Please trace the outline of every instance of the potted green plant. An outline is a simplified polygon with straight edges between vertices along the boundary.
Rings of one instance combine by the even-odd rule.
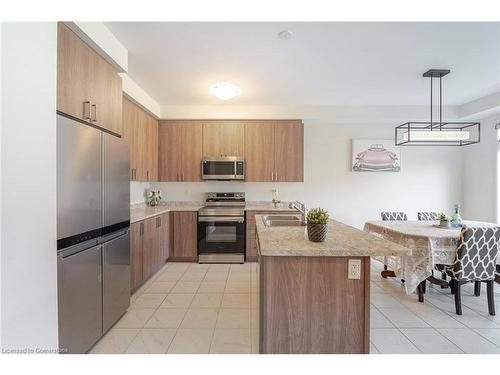
[[[307,231],[309,240],[313,242],[323,242],[327,239],[328,229],[329,216],[326,210],[319,208],[313,208],[308,211],[306,216],[307,226]]]
[[[440,226],[444,228],[450,228],[451,226],[451,217],[443,213],[440,213],[439,219],[440,221]]]

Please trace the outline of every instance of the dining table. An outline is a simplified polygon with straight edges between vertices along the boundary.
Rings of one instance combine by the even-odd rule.
[[[411,252],[407,255],[397,257],[393,256],[372,257],[376,260],[381,262],[386,266],[386,270],[382,271],[382,277],[393,276],[401,278],[404,282],[404,287],[407,294],[411,294],[417,291],[420,303],[424,301],[425,285],[426,281],[448,288],[448,283],[444,280],[435,278],[433,274],[434,267],[438,264],[451,265],[455,262],[457,248],[460,238],[461,227],[453,227],[447,228],[439,226],[439,221],[381,221],[367,221],[364,226],[364,230],[370,233],[409,248]],[[471,227],[495,227],[499,225],[493,223],[465,220],[461,224]],[[497,265],[500,261],[500,256],[497,260]]]

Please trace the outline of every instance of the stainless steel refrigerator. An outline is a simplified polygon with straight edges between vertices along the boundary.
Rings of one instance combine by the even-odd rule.
[[[62,352],[77,353],[86,353],[121,316],[130,305],[130,252],[129,229],[130,222],[129,209],[130,196],[129,169],[129,145],[125,140],[58,113],[57,118],[57,221],[59,345]]]

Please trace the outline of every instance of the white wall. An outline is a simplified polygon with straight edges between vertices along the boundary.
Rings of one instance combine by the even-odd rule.
[[[492,222],[496,222],[500,220],[497,216],[498,205],[497,198],[497,165],[498,143],[497,132],[495,129],[495,124],[500,122],[500,116],[496,116],[481,120],[481,143],[463,147],[463,158],[464,162],[463,175],[463,190],[464,200],[463,215],[465,218]]]
[[[461,183],[462,160],[460,147],[402,147],[402,170],[398,173],[366,173],[350,171],[352,139],[394,139],[394,128],[399,122],[353,124],[339,123],[333,118],[329,120],[305,120],[305,183],[248,183],[228,182],[172,183],[152,183],[153,187],[161,189],[165,200],[201,200],[205,191],[246,191],[247,200],[271,200],[272,196],[271,189],[277,188],[281,200],[304,200],[308,207],[320,206],[328,209],[333,217],[349,224],[361,227],[365,221],[379,218],[382,210],[406,211],[410,217],[416,219],[416,212],[420,210],[444,211],[451,212],[454,203],[461,203],[462,192]]]
[[[127,75],[124,73],[119,75],[122,77],[122,89],[124,94],[135,103],[143,109],[152,115],[156,118],[160,118],[160,105],[148,94]]]
[[[145,191],[150,188],[150,183],[148,182],[143,182],[131,181],[130,184],[130,203],[134,204],[135,203],[145,203],[146,201]]]
[[[2,203],[1,218],[1,303],[2,349],[40,348],[53,349],[58,347],[56,252],[56,72],[57,33],[56,23],[4,23],[2,27],[1,43],[2,59],[1,168],[1,199]]]

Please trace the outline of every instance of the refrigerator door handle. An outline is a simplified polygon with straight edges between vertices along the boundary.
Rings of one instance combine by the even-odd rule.
[[[84,101],[83,104],[83,119],[87,120],[91,120],[91,102],[89,101]]]
[[[91,122],[97,122],[97,108],[96,104],[92,104],[91,107]],[[92,114],[93,112],[93,116]]]

